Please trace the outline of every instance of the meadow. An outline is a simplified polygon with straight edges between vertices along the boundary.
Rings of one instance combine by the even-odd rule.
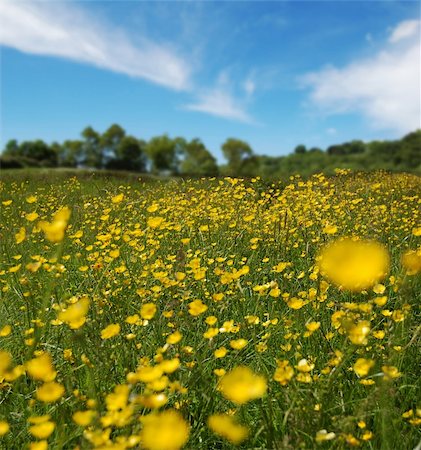
[[[1,180],[0,351],[0,449],[145,449],[149,450],[208,449],[350,449],[414,449],[421,440],[420,366],[421,179],[415,175],[378,172],[361,174],[340,170],[332,178],[319,174],[305,180],[296,175],[280,183],[268,184],[259,179],[145,180],[67,176],[23,178],[10,174]]]

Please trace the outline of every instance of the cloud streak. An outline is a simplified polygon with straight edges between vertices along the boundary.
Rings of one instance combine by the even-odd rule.
[[[233,97],[230,93],[219,88],[217,88],[198,94],[196,101],[190,104],[183,106],[183,109],[205,113],[218,117],[242,122],[245,123],[252,124],[255,122],[252,118],[245,110],[244,106]]]
[[[419,23],[414,25],[417,21],[400,22],[391,32],[388,44],[372,58],[357,60],[342,68],[328,67],[306,75],[300,79],[303,86],[311,89],[310,98],[313,104],[329,114],[356,112],[362,113],[369,120],[371,125],[377,128],[389,129],[403,133],[419,128],[421,119],[420,102],[420,58]]]
[[[123,30],[102,22],[91,13],[79,7],[62,2],[45,2],[31,3],[0,0],[0,45],[11,47],[26,53],[59,57],[91,65],[155,83],[176,90],[184,90],[189,87],[191,70],[189,63],[168,46],[155,43],[143,36],[138,37],[136,42]]]

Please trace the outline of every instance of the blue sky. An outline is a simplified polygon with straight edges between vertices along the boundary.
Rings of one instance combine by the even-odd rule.
[[[420,126],[420,3],[389,1],[199,2],[83,1],[42,1],[0,0],[1,88],[1,145],[13,138],[20,140],[40,138],[48,142],[77,138],[84,127],[90,125],[102,132],[112,123],[119,123],[131,134],[146,139],[162,133],[189,138],[200,137],[213,154],[221,159],[220,145],[228,137],[237,137],[248,141],[256,153],[272,155],[288,154],[298,144],[323,147],[353,139],[365,140],[397,138]]]

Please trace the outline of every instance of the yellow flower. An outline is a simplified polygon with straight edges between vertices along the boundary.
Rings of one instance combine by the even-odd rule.
[[[140,403],[143,406],[150,409],[157,409],[163,406],[167,403],[168,399],[166,395],[162,393],[157,393],[159,394],[153,394],[140,396],[136,401]]]
[[[27,220],[31,222],[35,221],[39,216],[38,213],[37,213],[34,211],[35,212],[27,213],[25,217],[26,219]]]
[[[157,216],[158,217],[150,217],[147,222],[147,226],[151,228],[157,228],[163,223],[164,219],[165,218],[161,217]]]
[[[30,204],[35,203],[37,201],[37,197],[32,195],[26,198],[26,202]]]
[[[318,264],[321,274],[343,289],[351,291],[358,292],[370,288],[376,284],[387,275],[389,268],[389,256],[387,251],[384,246],[376,242],[345,238],[340,239],[325,247],[321,252],[318,258]]]
[[[338,231],[338,227],[334,225],[327,225],[323,228],[323,232],[326,234],[334,234]]]
[[[95,411],[91,410],[88,410],[84,411],[78,411],[73,414],[72,417],[73,420],[77,425],[85,427],[89,425],[92,421],[96,414]]]
[[[85,296],[75,303],[71,304],[68,308],[62,311],[58,315],[58,319],[63,322],[67,323],[72,329],[77,329],[81,327],[86,321],[86,317],[89,307],[90,300]]]
[[[39,439],[45,439],[49,437],[53,432],[55,428],[55,423],[50,421],[46,421],[38,424],[35,424],[29,427],[29,432],[35,437]]]
[[[181,449],[188,440],[190,427],[183,418],[180,413],[171,409],[160,413],[154,413],[144,416],[140,419],[143,425],[140,435],[142,448],[149,450],[176,450]]]
[[[118,249],[114,249],[109,252],[110,257],[114,259],[118,258],[120,255],[120,250]]]
[[[209,308],[200,300],[195,300],[189,303],[189,313],[193,316],[197,316],[201,314],[207,310]]]
[[[47,450],[48,448],[48,444],[47,440],[40,440],[42,441],[32,442],[29,445],[29,450]]]
[[[168,374],[173,372],[178,369],[180,365],[180,361],[179,358],[174,358],[170,360],[163,360],[159,365],[163,372]]]
[[[129,385],[123,384],[125,385],[118,385],[114,388],[114,392],[111,393],[106,396],[106,406],[108,411],[116,411],[125,408],[127,405],[128,398],[130,391]]]
[[[222,377],[219,383],[218,388],[226,398],[239,405],[246,403],[251,400],[262,397],[265,393],[267,389],[266,379],[262,376],[255,374],[250,368],[243,366],[238,366]]]
[[[10,428],[10,427],[7,421],[1,420],[0,423],[0,437],[3,436],[9,432]]]
[[[244,441],[247,437],[249,433],[248,428],[244,426],[237,423],[236,422],[233,417],[225,414],[214,414],[208,418],[208,425],[211,430],[218,435],[223,437],[233,444],[237,445]]]
[[[145,366],[143,367],[139,367],[136,372],[137,378],[139,381],[147,383],[154,381],[158,379],[163,375],[163,371],[162,367],[158,366]]]
[[[1,329],[0,330],[0,337],[5,337],[9,335],[10,335],[11,331],[12,331],[12,327],[10,325],[6,325]]]
[[[294,369],[290,366],[288,361],[286,360],[282,360],[284,361],[278,361],[277,364],[277,368],[274,375],[274,380],[277,381],[283,386],[287,385],[289,381],[293,378],[294,373]]]
[[[182,339],[182,335],[179,331],[175,331],[175,332],[169,335],[166,340],[167,344],[172,344],[172,345],[177,343]]]
[[[412,229],[412,234],[415,236],[421,236],[421,227],[417,227]]]
[[[301,299],[294,297],[293,296],[287,303],[289,307],[296,310],[300,309],[307,304],[307,302]]]
[[[370,370],[374,365],[375,363],[373,360],[369,359],[362,358],[358,358],[353,367],[353,369],[358,376],[363,377],[367,376]]]
[[[51,356],[47,353],[43,353],[43,354],[31,360],[27,361],[26,366],[27,373],[34,379],[42,381],[47,382],[51,381],[55,379],[57,373],[54,369]]]
[[[142,305],[140,313],[142,318],[145,319],[149,320],[153,318],[156,312],[157,308],[155,303],[146,303]]]
[[[53,381],[45,383],[41,386],[37,388],[36,393],[37,399],[43,402],[47,403],[51,403],[56,401],[60,399],[64,394],[65,391],[64,386],[56,382]]]
[[[26,229],[23,227],[21,227],[19,231],[15,234],[15,239],[17,244],[19,244],[25,240],[26,236]]]
[[[112,197],[111,200],[113,204],[116,204],[122,202],[123,198],[124,200],[124,195],[125,194],[121,193],[117,195]]]
[[[221,358],[225,357],[227,353],[227,349],[225,347],[221,347],[214,351],[214,356],[217,358]]]
[[[370,321],[361,321],[359,322],[345,327],[348,333],[348,337],[353,344],[360,345],[367,345],[367,337],[370,331]]]
[[[295,366],[298,371],[303,373],[307,373],[313,370],[314,368],[314,364],[309,362],[307,359],[302,359],[298,362],[297,366]]]
[[[67,227],[68,222],[70,218],[71,212],[68,207],[64,207],[55,213],[55,214],[51,223],[42,220],[39,224],[39,228],[45,233],[45,237],[51,242],[61,242],[64,238],[65,231]]]
[[[420,272],[421,272],[421,248],[417,249],[419,250],[410,250],[404,253],[402,257],[402,263],[403,267],[407,270],[408,275],[414,275]]]
[[[382,369],[385,379],[389,380],[398,378],[402,375],[395,366],[388,366],[384,365],[386,366],[382,366]]]
[[[231,348],[238,350],[240,350],[244,348],[248,343],[248,341],[242,338],[235,340],[231,340],[230,343]]]
[[[121,329],[120,324],[111,324],[109,325],[101,331],[101,339],[105,340],[108,339],[109,339],[119,334]]]
[[[327,430],[325,429],[324,429],[317,431],[315,439],[317,443],[320,443],[326,441],[332,440],[336,437],[335,433],[331,432],[327,432]]]

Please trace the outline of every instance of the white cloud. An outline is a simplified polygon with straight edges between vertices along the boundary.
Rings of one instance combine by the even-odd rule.
[[[403,133],[419,128],[421,120],[420,85],[421,81],[420,68],[420,42],[415,33],[403,32],[405,22],[401,22],[392,32],[393,44],[385,45],[384,49],[369,59],[357,60],[342,68],[330,67],[308,74],[301,78],[304,85],[312,89],[310,96],[313,104],[330,114],[353,112],[360,112],[370,120],[370,125],[381,128],[393,130]],[[404,34],[408,39],[403,40]]]
[[[184,106],[183,108],[192,111],[197,111],[210,114],[215,116],[247,123],[253,123],[254,121],[245,110],[243,106],[228,92],[220,88],[216,88],[211,90],[203,92],[197,96],[197,101],[193,103]]]
[[[188,63],[167,46],[155,43],[144,37],[139,37],[136,44],[127,32],[106,23],[102,23],[98,18],[80,7],[63,2],[17,2],[10,0],[0,0],[0,44],[28,53],[60,57],[96,66],[105,69],[150,81],[174,89],[184,89],[189,86],[190,68]]]
[[[243,87],[247,95],[251,96],[255,92],[256,86],[255,82],[249,78],[250,79],[245,80],[243,84]]]
[[[421,20],[407,20],[400,23],[393,29],[389,38],[389,42],[394,43],[398,42],[405,39],[416,36],[420,37],[420,32]]]
[[[237,98],[233,94],[233,88],[228,68],[220,71],[216,81],[215,87],[200,89],[194,94],[195,98],[193,102],[182,107],[184,110],[196,111],[227,119],[238,121],[251,124],[255,123],[253,119],[248,113],[246,109],[247,104],[251,99],[255,86],[250,77],[240,86],[243,92],[244,99]],[[246,84],[249,80],[249,85]]]

